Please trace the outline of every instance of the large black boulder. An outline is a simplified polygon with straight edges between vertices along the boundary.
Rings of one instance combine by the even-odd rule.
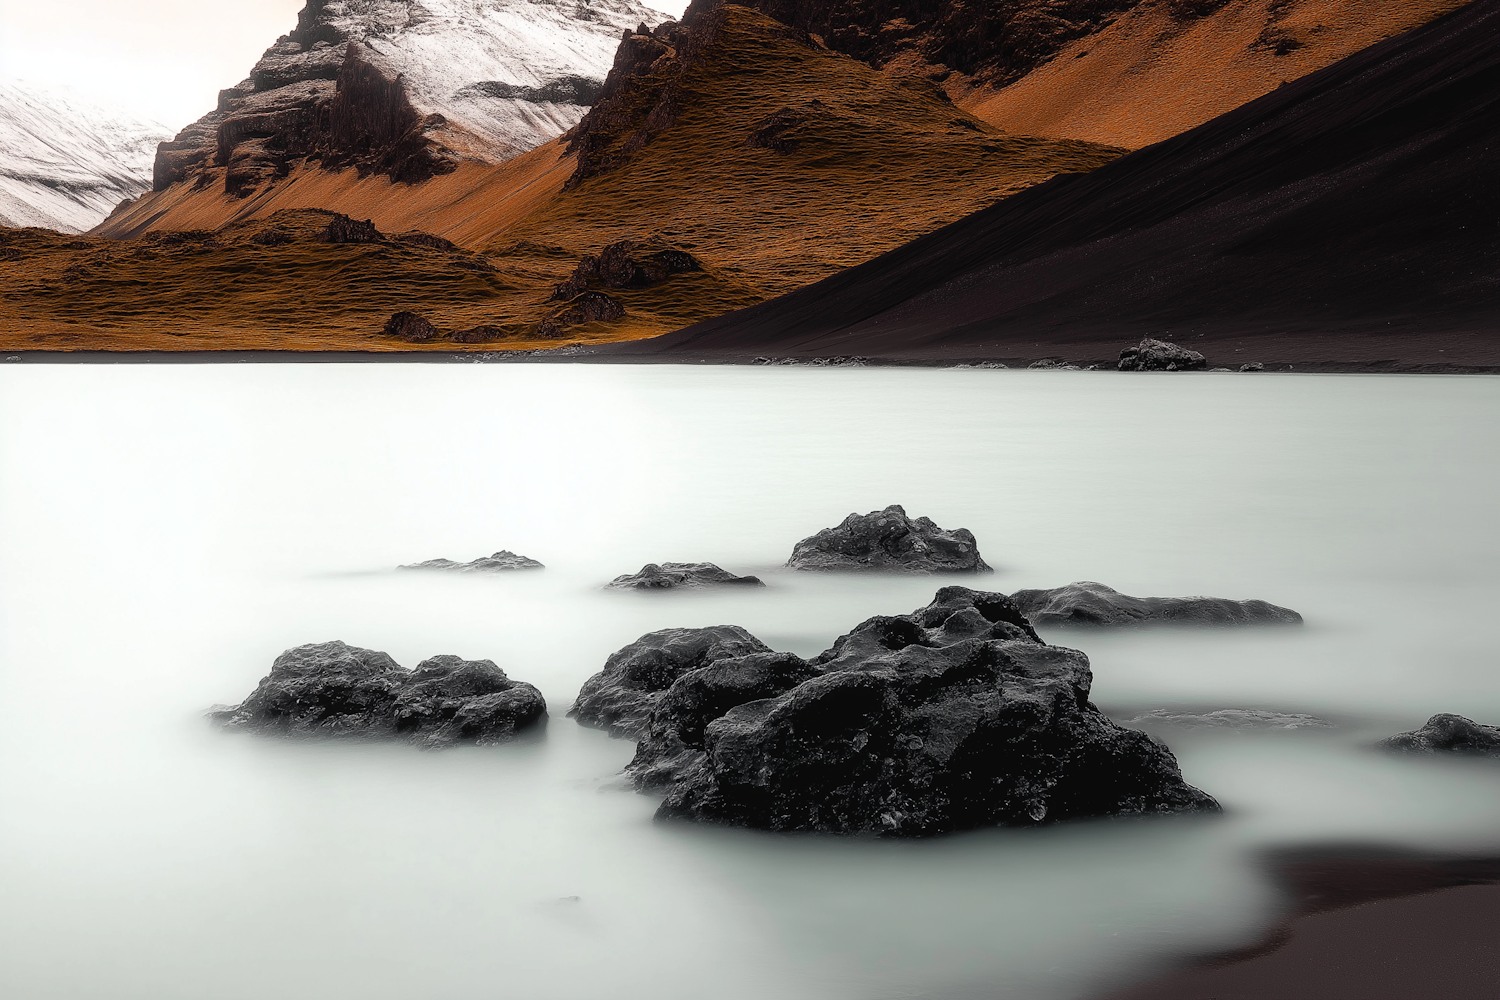
[[[667,562],[660,564],[647,564],[637,573],[618,576],[606,586],[611,589],[656,590],[684,587],[698,587],[726,585],[764,586],[763,581],[754,576],[737,576],[710,562],[688,563]]]
[[[458,743],[486,745],[504,741],[545,714],[545,701],[535,686],[509,679],[503,670],[490,660],[469,661],[449,654],[423,660],[414,671],[401,667],[387,654],[334,641],[296,647],[281,654],[254,692],[238,706],[214,711],[210,716],[229,726],[279,733],[336,736],[400,737],[431,748]]]
[[[1071,625],[1112,626],[1154,624],[1174,624],[1219,626],[1281,624],[1302,624],[1303,618],[1297,612],[1259,600],[1235,600],[1207,597],[1167,598],[1139,598],[1123,594],[1105,585],[1090,581],[1078,581],[1059,588],[1019,590],[1010,597],[1033,624],[1050,626]]]
[[[989,825],[1031,825],[1079,817],[1217,811],[1213,798],[1184,782],[1171,752],[1145,734],[1114,725],[1088,701],[1092,673],[1084,653],[1042,643],[1017,607],[1004,595],[945,586],[929,605],[909,615],[870,618],[811,661],[768,650],[737,629],[738,648],[714,654],[711,630],[684,630],[703,652],[652,697],[644,724],[621,731],[641,738],[626,773],[642,788],[666,791],[658,814],[768,829],[920,836]],[[639,658],[639,642],[621,651],[590,684],[618,671],[617,658]]]
[[[1391,737],[1382,742],[1382,746],[1394,750],[1415,753],[1436,753],[1440,752],[1487,756],[1500,756],[1500,728],[1480,724],[1460,715],[1444,713],[1432,716],[1422,728]]]
[[[671,629],[650,633],[610,655],[601,671],[585,682],[568,714],[583,724],[609,730],[612,735],[634,738],[643,731],[655,704],[680,676],[714,661],[754,653],[770,652],[769,648],[741,627],[727,625],[693,629]]]
[[[1121,351],[1117,365],[1120,371],[1171,371],[1202,370],[1206,368],[1206,358],[1200,353],[1171,343],[1148,337],[1143,339],[1137,346],[1127,348]]]
[[[404,570],[441,570],[463,572],[501,572],[519,570],[544,569],[544,565],[538,561],[507,550],[501,550],[489,556],[480,557],[466,563],[462,563],[445,558],[431,559],[419,563],[403,565],[397,568]]]
[[[909,518],[901,505],[891,505],[883,510],[861,515],[851,513],[839,526],[825,529],[797,543],[786,565],[791,569],[818,571],[880,571],[914,573],[939,573],[990,572],[991,568],[981,559],[973,533],[966,529],[943,530],[927,517]]]

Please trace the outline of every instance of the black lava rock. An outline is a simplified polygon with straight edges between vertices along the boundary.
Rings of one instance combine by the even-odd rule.
[[[481,557],[466,563],[462,563],[444,558],[433,559],[397,567],[404,570],[442,570],[464,572],[499,572],[521,570],[543,569],[545,565],[534,559],[519,555],[508,550],[501,550],[489,556]]]
[[[1206,366],[1206,360],[1202,354],[1171,343],[1151,338],[1145,338],[1136,346],[1121,350],[1117,368],[1122,371],[1170,371],[1203,370]]]
[[[1084,653],[1042,643],[1019,610],[1003,595],[945,586],[925,608],[906,616],[871,618],[812,660],[767,650],[741,630],[734,630],[739,649],[711,650],[709,630],[693,630],[701,654],[679,658],[671,681],[662,673],[644,726],[633,726],[622,734],[640,733],[637,753],[626,772],[640,788],[667,791],[658,815],[721,822],[764,829],[921,836],[989,825],[1028,825],[1092,816],[1218,811],[1216,800],[1184,782],[1171,752],[1144,733],[1116,726],[1087,701],[1092,675]],[[617,659],[639,657],[639,643],[617,653],[590,685],[618,670]]]
[[[441,334],[426,318],[412,311],[400,311],[389,318],[383,331],[386,336],[395,337],[408,342],[424,342],[438,338]]]
[[[1105,585],[1089,581],[1078,581],[1062,587],[1044,590],[1030,589],[1017,591],[1010,597],[1035,625],[1087,625],[1110,626],[1151,624],[1228,625],[1301,624],[1303,619],[1297,612],[1258,600],[1241,601],[1207,597],[1169,598],[1140,598],[1122,594]]]
[[[1479,724],[1465,717],[1453,714],[1439,714],[1431,717],[1422,728],[1388,738],[1381,745],[1389,749],[1414,753],[1450,753],[1500,757],[1500,728]]]
[[[864,515],[850,514],[838,527],[828,528],[798,542],[786,565],[791,569],[817,571],[882,571],[916,573],[937,573],[990,572],[991,568],[981,559],[973,533],[966,529],[943,530],[927,517],[909,518],[901,505],[892,505],[882,510]]]
[[[647,564],[635,574],[618,576],[606,587],[614,589],[652,590],[684,587],[697,587],[727,585],[765,586],[763,581],[754,576],[737,576],[710,562],[690,563],[667,562],[660,564]]]
[[[320,242],[336,244],[361,244],[382,242],[384,237],[370,220],[360,221],[341,214],[335,214],[318,238]]]
[[[254,692],[241,705],[212,712],[210,716],[229,726],[279,733],[330,736],[399,737],[430,748],[460,743],[487,745],[504,741],[546,713],[544,698],[533,685],[512,680],[491,660],[468,661],[449,654],[428,658],[413,671],[400,667],[388,654],[335,642],[299,646],[282,653]]]
[[[678,677],[709,662],[771,650],[739,626],[716,626],[696,629],[671,629],[650,633],[610,655],[603,669],[586,681],[568,714],[583,724],[609,730],[612,735],[636,738],[644,728],[654,705]]]

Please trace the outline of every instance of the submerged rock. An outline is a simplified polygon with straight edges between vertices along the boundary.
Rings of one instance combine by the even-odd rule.
[[[1187,728],[1269,729],[1290,730],[1312,728],[1332,728],[1333,724],[1308,714],[1288,713],[1249,709],[1225,709],[1201,713],[1179,712],[1160,709],[1139,715],[1127,721],[1128,726],[1162,724]]]
[[[423,660],[414,671],[401,667],[387,654],[335,641],[296,647],[281,654],[254,692],[241,705],[212,712],[210,716],[229,726],[279,733],[333,736],[400,737],[430,748],[460,743],[486,745],[504,741],[545,714],[545,701],[534,685],[512,680],[491,660],[470,661],[448,654]]]
[[[613,735],[635,738],[641,733],[656,702],[679,677],[710,662],[753,653],[768,653],[770,649],[741,627],[728,625],[693,629],[669,629],[648,634],[610,655],[601,671],[586,681],[568,714],[583,724],[606,729]]]
[[[1167,598],[1140,598],[1122,594],[1105,585],[1090,581],[1078,581],[1059,588],[1019,590],[1010,596],[1035,625],[1088,625],[1111,626],[1167,623],[1217,626],[1271,624],[1302,624],[1303,618],[1297,612],[1258,600],[1241,601],[1207,597]]]
[[[792,569],[814,571],[885,571],[915,573],[935,573],[992,572],[979,553],[974,535],[966,529],[943,530],[927,517],[909,518],[901,505],[892,505],[882,510],[863,515],[851,514],[838,526],[825,529],[797,543],[786,565]]]
[[[1121,350],[1117,368],[1122,371],[1164,371],[1201,370],[1206,367],[1206,360],[1201,353],[1183,348],[1175,344],[1147,337],[1139,345]]]
[[[433,559],[414,564],[401,565],[398,569],[407,570],[441,570],[465,572],[498,572],[518,570],[544,569],[544,565],[538,561],[506,550],[501,550],[489,556],[480,557],[465,564],[444,558]]]
[[[660,564],[646,564],[638,573],[619,576],[605,586],[612,589],[653,590],[683,587],[697,587],[727,585],[764,586],[763,581],[754,576],[737,576],[710,562],[688,563],[667,562]]]
[[[871,618],[811,660],[771,651],[737,628],[733,644],[714,644],[722,630],[686,630],[670,635],[695,638],[694,656],[681,656],[652,679],[653,695],[632,705],[640,721],[619,733],[641,737],[627,773],[640,788],[667,791],[658,814],[768,829],[920,836],[989,825],[1027,825],[1091,816],[1217,811],[1215,799],[1184,782],[1171,752],[1144,733],[1116,726],[1088,701],[1091,673],[1084,653],[1043,643],[1007,596],[945,586],[929,605],[905,616]],[[669,633],[657,633],[617,653],[579,698],[620,673],[621,660],[639,661],[643,643]]]
[[[1431,717],[1423,727],[1414,731],[1398,734],[1383,741],[1381,745],[1388,749],[1416,753],[1435,753],[1440,752],[1489,756],[1500,756],[1500,728],[1477,723],[1463,716],[1452,714],[1438,714]]]

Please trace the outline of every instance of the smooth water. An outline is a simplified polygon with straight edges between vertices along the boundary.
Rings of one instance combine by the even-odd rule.
[[[0,368],[0,995],[17,1000],[444,998],[1080,998],[1179,956],[1253,941],[1280,905],[1254,859],[1267,846],[1353,840],[1460,850],[1500,848],[1500,764],[1389,758],[1367,744],[1445,710],[1500,722],[1496,635],[1500,380],[1485,377],[1188,375],[951,370],[323,364]],[[1122,719],[1149,708],[1263,708],[1314,713],[1339,724],[1325,731],[1169,733],[1187,778],[1222,799],[1226,816],[985,831],[921,842],[776,835],[652,820],[654,803],[614,779],[633,747],[564,717],[576,689],[614,649],[658,627],[741,623],[773,646],[811,655],[864,617],[920,607],[944,580],[791,574],[777,569],[798,537],[891,502],[973,532],[997,573],[973,582],[999,591],[1094,578],[1132,594],[1260,597],[1302,611],[1303,629],[1048,634],[1091,654],[1097,703]],[[248,693],[284,647],[335,638],[388,651],[407,666],[438,652],[493,659],[548,697],[550,724],[507,747],[422,752],[403,746],[296,742],[217,732],[200,715]],[[767,579],[765,591],[642,595],[600,592],[612,576],[661,560],[708,560]],[[488,577],[394,572],[394,565],[440,556],[466,560],[502,547],[543,560],[546,572]]]

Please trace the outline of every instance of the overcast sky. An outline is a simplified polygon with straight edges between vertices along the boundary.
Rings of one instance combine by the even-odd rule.
[[[176,130],[213,109],[219,90],[240,82],[270,43],[293,28],[305,0],[67,0],[0,0],[0,77],[18,78],[41,86],[64,85],[95,99],[116,103]],[[686,0],[650,0],[649,5],[675,16],[686,6]]]

